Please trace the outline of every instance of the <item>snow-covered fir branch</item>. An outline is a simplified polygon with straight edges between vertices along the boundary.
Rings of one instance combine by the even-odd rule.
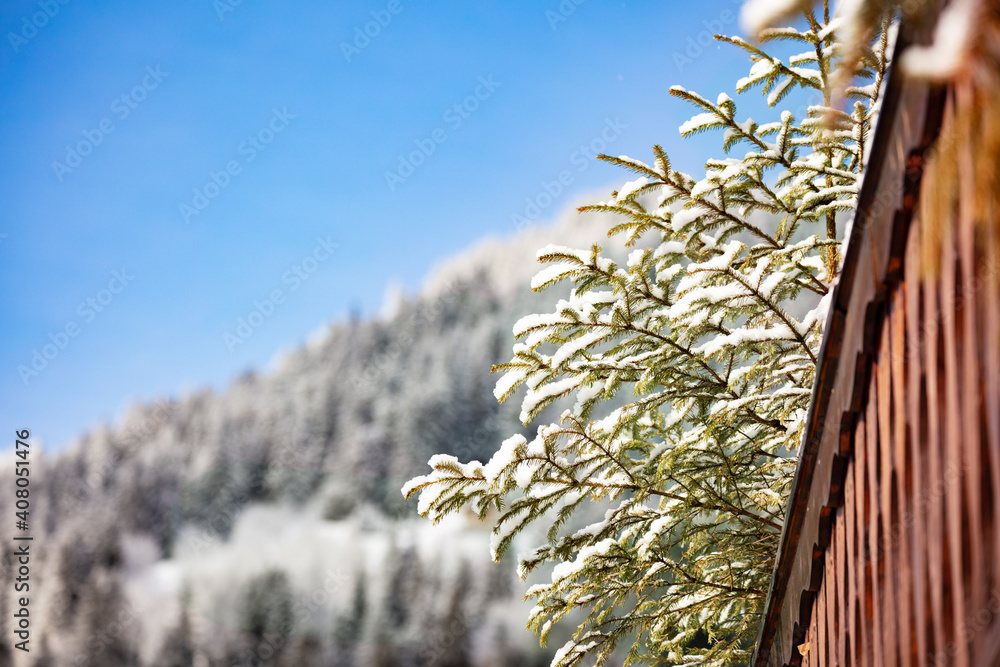
[[[763,31],[761,46],[736,37],[719,38],[750,55],[750,73],[735,84],[739,93],[760,89],[777,116],[767,124],[740,119],[735,101],[723,93],[715,101],[675,86],[670,93],[695,107],[696,114],[679,128],[682,137],[706,131],[721,132],[725,157],[708,160],[700,177],[674,170],[664,148],[655,145],[651,165],[626,156],[603,158],[636,174],[606,201],[581,210],[614,212],[622,221],[608,233],[622,235],[633,249],[624,264],[603,255],[599,244],[588,248],[545,246],[537,256],[546,265],[531,283],[537,291],[568,281],[573,291],[550,312],[524,316],[513,328],[518,341],[496,385],[496,398],[507,401],[524,385],[520,419],[527,425],[560,398],[574,401],[557,422],[540,425],[533,439],[513,435],[487,463],[435,455],[429,473],[406,484],[404,495],[420,494],[419,512],[434,521],[468,506],[484,518],[495,509],[494,558],[501,558],[518,533],[534,521],[548,526],[548,541],[520,557],[521,575],[549,566],[552,578],[528,591],[536,603],[528,623],[545,640],[553,625],[570,614],[579,625],[574,638],[557,653],[553,666],[568,667],[593,658],[601,665],[625,641],[630,660],[664,664],[739,665],[749,661],[777,545],[814,377],[826,311],[839,266],[839,246],[845,215],[855,204],[887,65],[888,25],[863,53],[857,80],[845,93],[853,100],[849,108],[835,107],[834,75],[843,56],[827,6],[819,14],[807,10],[798,26]],[[800,89],[818,92],[824,103],[809,107],[801,119],[776,106]],[[802,51],[783,60],[765,50],[776,39],[801,46]],[[604,518],[581,526],[577,516],[583,507],[607,507]]]

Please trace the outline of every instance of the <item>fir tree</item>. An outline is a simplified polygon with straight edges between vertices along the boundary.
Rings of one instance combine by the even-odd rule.
[[[535,520],[548,524],[547,542],[519,558],[522,577],[544,564],[554,564],[549,583],[533,586],[527,593],[537,601],[528,623],[545,641],[553,624],[575,610],[585,615],[572,640],[558,651],[552,665],[577,665],[589,654],[602,665],[625,639],[629,660],[671,664],[739,665],[748,663],[770,577],[810,396],[827,305],[839,263],[839,241],[846,212],[853,210],[887,65],[888,25],[861,55],[858,76],[867,84],[845,89],[853,103],[845,111],[835,97],[834,73],[843,55],[825,2],[820,14],[807,10],[800,28],[766,29],[758,46],[736,37],[716,37],[747,52],[754,65],[735,87],[740,93],[760,86],[772,108],[796,90],[817,101],[799,118],[786,109],[771,122],[738,121],[735,102],[724,93],[714,101],[676,86],[669,92],[699,110],[680,130],[682,137],[709,130],[721,130],[724,152],[747,151],[742,158],[709,159],[700,180],[672,168],[666,152],[655,145],[651,165],[623,156],[602,158],[637,174],[606,202],[581,209],[615,213],[623,219],[608,235],[622,235],[633,249],[624,266],[603,255],[599,245],[584,250],[549,245],[537,257],[548,264],[531,283],[536,291],[570,280],[574,290],[549,313],[524,316],[513,329],[518,342],[494,393],[501,402],[526,385],[520,419],[527,425],[558,398],[576,398],[557,423],[540,425],[532,441],[518,434],[506,440],[487,465],[440,454],[431,459],[432,472],[405,485],[404,496],[420,493],[419,512],[435,521],[468,505],[482,517],[495,508],[494,559],[500,559],[518,533]],[[577,510],[596,504],[607,508],[604,519],[574,530]],[[777,40],[802,46],[803,52],[782,59],[763,50]]]
[[[41,640],[40,650],[31,667],[56,667],[57,664],[48,643],[48,639],[43,636]],[[9,664],[4,662],[1,658],[0,661],[0,665]]]
[[[140,620],[138,611],[128,603],[120,578],[114,570],[106,570],[102,568],[92,573],[88,585],[81,596],[76,636],[79,642],[76,660],[85,659],[82,664],[99,664],[103,667],[132,667],[140,663],[138,646],[141,639],[139,631]]]
[[[321,639],[311,634],[293,638],[281,661],[275,667],[327,667],[330,663],[324,660],[324,646]]]
[[[268,638],[279,638],[280,643],[290,635],[293,629],[292,594],[287,574],[281,569],[271,569],[256,576],[249,582],[244,592],[240,609],[241,629],[246,631],[254,642],[259,643]]]
[[[352,667],[355,663],[354,656],[363,637],[367,603],[367,587],[364,572],[357,572],[354,577],[354,587],[350,605],[347,609],[336,617],[333,633],[333,639],[334,667]]]
[[[154,667],[185,667],[194,663],[195,651],[188,608],[191,602],[191,590],[185,587],[180,597],[181,608],[177,624],[167,634],[153,663]]]

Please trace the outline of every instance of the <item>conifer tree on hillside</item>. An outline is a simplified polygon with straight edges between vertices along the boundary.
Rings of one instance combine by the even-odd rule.
[[[257,575],[249,581],[243,593],[239,610],[242,629],[250,635],[251,639],[258,643],[264,640],[266,636],[284,636],[288,634],[293,625],[292,601],[292,593],[287,574],[281,569],[271,569]]]
[[[483,517],[496,508],[494,559],[500,559],[519,532],[536,520],[548,528],[546,543],[520,557],[521,576],[552,563],[551,580],[528,590],[536,602],[528,623],[545,640],[553,624],[574,611],[583,619],[573,638],[558,651],[552,665],[572,666],[593,655],[601,665],[621,643],[632,661],[672,664],[743,665],[749,661],[771,572],[811,392],[827,305],[839,264],[839,239],[856,198],[887,66],[890,35],[887,23],[860,58],[857,86],[840,90],[833,75],[843,54],[826,1],[819,12],[807,11],[798,27],[764,30],[760,46],[736,37],[716,37],[748,54],[753,64],[736,86],[738,93],[761,87],[771,109],[791,95],[812,101],[799,116],[786,109],[766,124],[738,119],[735,102],[723,92],[715,101],[675,86],[670,92],[699,111],[679,129],[682,137],[714,129],[722,134],[724,157],[707,161],[700,179],[673,169],[664,148],[654,146],[652,165],[627,157],[602,157],[637,174],[606,202],[583,208],[622,216],[609,235],[622,235],[633,249],[624,266],[602,255],[602,248],[545,247],[537,257],[548,264],[531,283],[536,291],[569,280],[574,291],[550,313],[525,316],[513,327],[517,342],[494,392],[501,402],[526,385],[520,418],[527,425],[555,400],[571,395],[576,403],[557,423],[540,425],[531,442],[519,435],[508,438],[487,464],[441,455],[431,458],[432,473],[412,480],[402,490],[406,497],[419,493],[419,513],[435,521],[468,506]],[[607,508],[604,519],[580,528],[574,513],[594,505]],[[802,47],[785,59],[766,51],[778,43]]]
[[[166,635],[162,645],[152,663],[152,667],[183,667],[193,664],[196,656],[189,612],[188,610],[191,603],[191,591],[186,585],[180,596],[180,613],[177,622]]]

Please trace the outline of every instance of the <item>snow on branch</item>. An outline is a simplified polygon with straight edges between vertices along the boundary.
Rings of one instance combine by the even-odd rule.
[[[545,265],[530,283],[536,291],[567,282],[572,290],[548,312],[524,315],[512,328],[517,341],[510,361],[495,367],[497,400],[510,400],[521,387],[521,421],[543,421],[533,439],[512,435],[486,464],[434,457],[431,471],[403,488],[404,496],[420,494],[419,512],[434,520],[467,506],[484,517],[494,510],[493,557],[500,558],[530,523],[545,528],[546,540],[519,555],[521,576],[551,564],[551,579],[527,591],[536,602],[528,623],[545,640],[553,627],[575,610],[579,628],[553,660],[556,667],[610,659],[623,641],[636,659],[706,665],[746,664],[768,584],[809,401],[831,288],[837,278],[843,212],[853,208],[887,64],[884,34],[870,51],[851,111],[834,110],[831,77],[841,53],[834,25],[808,12],[805,29],[772,29],[762,33],[763,47],[735,37],[720,38],[752,57],[750,73],[736,83],[740,92],[759,87],[772,108],[801,88],[819,90],[825,102],[808,108],[802,118],[777,107],[768,122],[738,121],[736,101],[724,93],[712,99],[676,86],[671,95],[693,106],[696,114],[679,128],[682,136],[718,130],[725,154],[738,144],[748,147],[745,155],[708,159],[700,179],[673,169],[666,151],[657,144],[650,164],[625,156],[601,158],[636,175],[604,202],[581,209],[612,213],[621,221],[610,230],[631,248],[626,260],[612,258],[597,245],[581,249],[549,244],[536,255]],[[751,2],[746,12],[760,27],[801,2]],[[792,40],[805,49],[783,61],[763,49],[772,40]],[[707,647],[692,641],[703,630],[711,637]]]

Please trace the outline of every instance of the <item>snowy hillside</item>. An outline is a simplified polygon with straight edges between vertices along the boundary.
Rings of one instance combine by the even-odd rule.
[[[67,452],[41,460],[33,471],[32,493],[46,530],[34,569],[39,584],[33,622],[37,642],[29,660],[10,647],[10,628],[3,627],[0,665],[354,665],[544,665],[550,655],[524,627],[523,583],[517,580],[512,556],[498,566],[490,561],[488,527],[469,516],[435,527],[416,519],[415,504],[403,502],[399,489],[406,480],[425,471],[429,456],[440,452],[486,461],[504,438],[520,430],[518,400],[498,406],[489,367],[509,357],[512,323],[525,313],[550,308],[559,290],[537,295],[528,291],[536,250],[552,242],[583,247],[604,239],[610,220],[568,212],[553,227],[528,228],[510,238],[488,240],[433,270],[418,295],[396,297],[379,319],[335,324],[264,374],[247,373],[222,393],[204,392],[133,408],[116,426],[96,428]],[[0,591],[0,618],[9,619],[10,592]],[[3,563],[11,568],[9,545]]]

